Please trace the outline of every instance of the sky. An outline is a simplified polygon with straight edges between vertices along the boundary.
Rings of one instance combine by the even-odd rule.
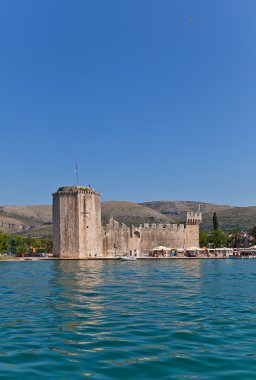
[[[121,200],[140,202],[158,200],[191,200],[234,205],[256,205],[255,147],[256,133],[256,51],[255,47],[256,29],[256,0],[22,0],[0,0],[0,130],[1,134],[0,161],[0,205],[18,205],[51,204],[52,194],[58,187],[76,184],[75,165],[78,164],[79,184],[90,185],[102,194],[102,200]]]

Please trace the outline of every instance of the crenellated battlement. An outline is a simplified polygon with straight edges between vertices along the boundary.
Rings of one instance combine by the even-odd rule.
[[[103,229],[107,232],[110,230],[118,230],[118,231],[131,229],[132,234],[133,233],[137,231],[147,231],[154,230],[163,231],[167,230],[170,231],[177,230],[181,230],[185,228],[185,224],[166,223],[166,224],[159,223],[159,224],[154,223],[150,224],[149,223],[141,224],[137,227],[133,225],[130,227],[123,223],[120,223],[117,221],[112,217]]]
[[[77,186],[64,186],[66,187],[61,187],[56,191],[58,192],[53,193],[53,195],[68,196],[75,196],[78,194],[91,194],[100,196],[100,194],[96,192],[93,188],[89,187]]]
[[[197,225],[201,224],[202,220],[202,213],[200,212],[189,212],[187,213],[187,217],[186,224],[189,225]]]

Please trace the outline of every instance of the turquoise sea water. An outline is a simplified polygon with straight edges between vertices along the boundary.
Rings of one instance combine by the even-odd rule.
[[[256,379],[256,260],[158,260],[131,262],[105,261],[68,261],[0,262],[1,307],[0,312],[0,379],[7,379],[149,379]]]

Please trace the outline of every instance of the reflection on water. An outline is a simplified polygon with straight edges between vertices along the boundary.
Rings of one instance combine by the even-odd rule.
[[[102,277],[103,263],[102,261],[89,261],[88,263],[84,261],[60,261],[56,269],[56,275],[54,279],[54,286],[57,285],[57,288],[61,288],[63,297],[70,300],[69,307],[74,310],[80,307],[84,308],[84,304],[91,310],[98,310],[102,309],[101,296],[96,290],[102,286],[103,281]]]
[[[103,261],[59,261],[56,266],[55,276],[51,279],[53,291],[51,298],[52,302],[49,306],[54,310],[56,322],[60,331],[72,331],[76,336],[83,335],[83,330],[87,327],[86,331],[88,332],[87,338],[95,333],[88,331],[89,327],[93,330],[95,325],[99,324],[103,317],[102,312],[104,308],[104,304],[102,296],[98,290],[103,286],[102,272],[103,268]],[[90,343],[85,340],[81,340],[82,336],[72,340],[72,345],[82,345]],[[70,343],[70,340],[65,340],[65,344]],[[60,352],[59,348],[53,348],[57,351]],[[71,351],[70,355],[75,355]]]
[[[191,378],[204,379],[253,379],[256,365],[255,350],[256,333],[254,327],[256,321],[255,306],[255,291],[256,263],[250,261],[186,260],[161,261],[120,262],[116,261],[52,261],[44,262],[0,263],[0,276],[1,287],[0,334],[1,375],[3,379],[12,379],[23,378],[77,379],[87,377],[102,379],[131,379],[135,378],[152,379],[158,378],[165,379]]]

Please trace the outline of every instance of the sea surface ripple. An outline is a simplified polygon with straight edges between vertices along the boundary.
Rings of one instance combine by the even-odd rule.
[[[256,379],[256,260],[152,260],[128,262],[108,261],[47,261],[25,262],[0,262],[1,307],[0,312],[0,379],[57,379],[61,380],[89,378],[100,379],[234,379]]]

